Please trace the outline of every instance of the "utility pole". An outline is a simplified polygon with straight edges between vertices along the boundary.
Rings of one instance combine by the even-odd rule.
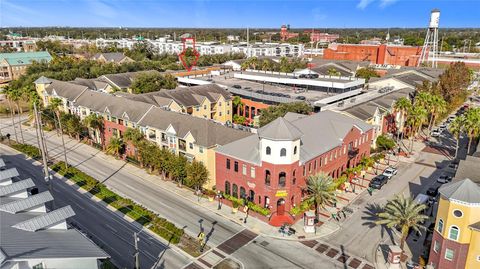
[[[41,129],[40,116],[37,109],[36,103],[34,101],[34,109],[36,125],[37,130],[37,134],[41,134],[36,138],[39,139],[40,151],[41,151],[44,169],[44,174],[45,180],[48,180],[49,178],[49,174],[48,167],[47,158],[44,146],[43,140],[43,136],[42,136],[40,131]]]
[[[139,240],[137,236],[137,232],[134,232],[135,249],[135,255],[134,253],[135,259],[135,269],[140,269],[139,254],[138,246],[138,242]]]

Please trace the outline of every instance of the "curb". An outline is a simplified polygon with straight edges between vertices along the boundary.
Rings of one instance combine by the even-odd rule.
[[[113,207],[107,204],[103,201],[97,197],[93,195],[79,186],[71,180],[61,175],[49,168],[49,172],[50,170],[54,176],[66,183],[71,187],[75,186],[77,187],[76,191],[83,195],[87,196],[89,199],[101,204],[104,207],[141,230],[145,231],[150,235],[155,238],[167,247],[188,258],[191,260],[196,258],[174,245],[170,243],[166,240],[143,226],[127,215],[122,213]],[[11,150],[15,151],[24,156],[26,160],[33,160],[32,164],[38,166],[42,166],[42,163],[36,160],[13,148],[9,147]]]

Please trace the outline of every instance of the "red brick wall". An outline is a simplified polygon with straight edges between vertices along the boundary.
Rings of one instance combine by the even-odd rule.
[[[265,109],[269,107],[271,105],[264,104],[264,103],[251,100],[242,98],[241,101],[243,105],[242,109],[238,108],[236,112],[236,114],[243,116],[245,116],[247,119],[247,123],[249,123],[253,120],[252,113],[252,107],[256,108],[255,109],[255,115],[259,115],[259,110]],[[247,106],[249,110],[249,114],[248,117],[246,117],[246,110]]]
[[[457,242],[444,238],[435,230],[433,234],[428,264],[434,264],[435,268],[442,269],[464,269],[468,253],[469,244],[461,244]],[[452,261],[445,259],[445,253],[447,248],[453,250],[454,250],[454,257]],[[440,248],[437,254],[434,250],[434,246],[436,240],[440,244]]]
[[[333,60],[369,61],[375,64],[384,64],[406,66],[416,66],[422,49],[421,47],[398,46],[376,45],[364,45],[340,44],[335,47],[325,49],[323,58]]]
[[[279,199],[282,198],[286,201],[285,208],[287,211],[302,201],[302,191],[306,186],[306,178],[321,171],[325,172],[336,178],[349,166],[353,167],[361,160],[362,156],[369,156],[373,130],[368,131],[366,135],[366,139],[364,143],[359,143],[361,134],[359,129],[353,127],[344,139],[345,144],[332,150],[307,162],[304,166],[300,166],[298,162],[288,165],[275,165],[264,161],[260,166],[252,164],[224,155],[220,153],[216,153],[216,186],[218,190],[225,191],[225,181],[230,182],[230,190],[233,190],[233,184],[238,185],[238,195],[240,195],[240,187],[245,187],[247,197],[252,189],[255,193],[254,203],[263,205],[265,196],[269,197],[273,213],[276,209],[276,204]],[[356,140],[359,151],[355,157],[349,160],[348,152],[348,144]],[[278,187],[278,181],[280,172],[286,172],[286,183],[285,187]],[[269,170],[271,175],[270,186],[265,185],[265,178],[266,170]],[[274,196],[279,190],[288,192],[286,197],[276,197]],[[255,178],[250,178],[250,170],[252,166],[255,167]],[[247,164],[247,171],[246,175],[242,175],[242,165]],[[234,164],[236,160],[238,163],[238,172],[234,172]],[[226,165],[227,159],[230,159],[230,169],[226,169]],[[346,145],[347,149],[344,154],[344,146]],[[326,158],[328,158],[327,164],[324,163]],[[337,157],[335,158],[335,152],[337,152]],[[295,177],[292,174],[295,170]],[[261,202],[258,201],[260,195]],[[292,183],[295,178],[295,184]],[[305,168],[305,176],[303,171]],[[329,159],[332,155],[332,160]]]
[[[113,122],[105,120],[104,121],[104,143],[107,147],[109,143],[111,138],[113,137],[115,129],[119,131],[121,136],[122,137],[125,132],[127,128],[126,126]],[[128,156],[134,156],[135,154],[134,147],[130,142],[126,143],[125,152]]]

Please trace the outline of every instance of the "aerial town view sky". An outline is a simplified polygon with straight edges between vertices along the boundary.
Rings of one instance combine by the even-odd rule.
[[[405,269],[480,269],[480,0],[0,0],[0,269]]]
[[[473,27],[480,26],[478,16],[480,8],[480,1],[474,0],[316,0],[282,0],[278,1],[268,0],[178,0],[80,0],[76,1],[38,0],[1,0],[0,5],[1,14],[0,19],[0,26],[46,26],[121,27],[209,27],[218,28],[241,27],[277,27],[282,24],[289,24],[298,28],[309,27],[340,28],[345,27],[425,27],[424,15],[434,7],[442,10],[442,27]]]

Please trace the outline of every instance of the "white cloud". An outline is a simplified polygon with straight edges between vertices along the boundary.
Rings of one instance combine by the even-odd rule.
[[[361,1],[357,4],[357,8],[362,9],[362,10],[366,8],[370,3],[374,1],[375,0],[359,0]]]
[[[381,4],[380,2],[380,7],[383,8],[396,2],[398,1],[396,0],[380,0]]]

